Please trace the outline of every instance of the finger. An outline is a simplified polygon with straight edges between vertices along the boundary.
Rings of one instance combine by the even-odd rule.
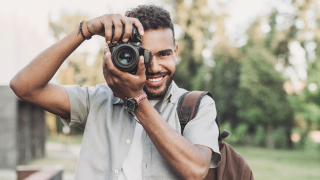
[[[103,58],[103,73],[106,81],[109,86],[111,84],[112,76],[109,71],[107,65],[106,61],[107,57],[107,55],[104,55]]]
[[[104,55],[103,60],[104,60],[103,63],[103,73],[106,81],[110,88],[112,88],[115,83],[113,82],[115,82],[113,74],[109,71],[108,64],[107,65],[108,59],[111,55],[110,52],[108,52]]]
[[[111,53],[109,52],[107,52],[104,58],[104,62],[106,65],[108,70],[112,75],[113,76],[120,77],[120,76],[122,72],[123,71],[121,71],[115,67],[112,61],[111,57]]]
[[[112,15],[112,20],[114,28],[114,34],[112,39],[112,43],[114,44],[118,43],[117,42],[120,38],[122,34],[123,29],[123,25],[119,18],[115,15],[113,17]]]
[[[106,49],[103,57],[103,69],[104,73],[109,74],[108,65],[107,63],[108,59],[109,57],[110,59],[111,54],[109,51],[108,53]]]
[[[143,36],[144,34],[144,29],[140,21],[136,18],[131,18],[131,19],[133,23],[137,28],[140,35]]]
[[[120,16],[119,18],[121,22],[125,25],[124,28],[125,26],[125,30],[122,40],[123,42],[127,42],[131,36],[132,34],[132,23],[133,23],[131,19],[131,18],[126,17],[124,16]]]
[[[108,44],[106,44],[103,49],[103,56],[105,57],[107,52],[111,52],[110,51]]]
[[[102,23],[104,24],[105,38],[107,44],[110,44],[111,43],[112,35],[112,21],[111,21],[109,16],[107,16],[104,18]]]
[[[137,74],[136,75],[140,77],[141,76],[145,76],[145,69],[144,58],[145,57],[141,56],[139,57],[139,61],[137,69]]]

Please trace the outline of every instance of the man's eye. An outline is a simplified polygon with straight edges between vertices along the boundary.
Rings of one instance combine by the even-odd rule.
[[[169,53],[162,53],[161,56],[169,56],[171,54]]]

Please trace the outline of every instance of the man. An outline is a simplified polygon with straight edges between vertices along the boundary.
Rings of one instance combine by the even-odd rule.
[[[196,118],[187,124],[182,136],[180,131],[180,125],[176,110],[178,99],[186,90],[178,88],[173,81],[178,51],[178,45],[174,40],[173,25],[168,12],[158,6],[140,6],[128,12],[125,16],[109,14],[84,22],[71,33],[61,40],[40,54],[14,77],[10,84],[14,92],[22,99],[38,105],[48,111],[60,116],[65,124],[85,128],[81,151],[76,173],[76,179],[205,179],[211,161],[211,167],[217,166],[221,159],[218,146],[218,130],[215,120],[216,113],[214,101],[208,97],[203,98]],[[116,43],[120,38],[123,25],[125,26],[125,32],[122,39],[125,43],[131,35],[132,25],[136,26],[142,38],[142,46],[153,53],[152,63],[145,66],[143,56],[140,57],[136,76],[119,70],[112,63],[110,50],[108,46],[104,47],[103,66],[103,73],[107,83],[101,84],[94,87],[71,85],[73,86],[62,86],[49,83],[51,79],[65,59],[86,39],[94,35],[99,35],[105,37],[107,44]],[[129,99],[135,97],[139,104],[136,109],[128,110],[122,105]],[[112,39],[112,26],[116,28]]]

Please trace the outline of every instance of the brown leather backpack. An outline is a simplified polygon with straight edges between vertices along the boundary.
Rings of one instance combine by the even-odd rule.
[[[229,135],[230,131],[224,130],[221,134],[219,129],[219,138],[218,139],[220,152],[222,157],[219,166],[215,168],[210,168],[206,177],[205,180],[254,180],[253,174],[249,166],[245,161],[243,157],[227,143],[222,141],[225,138]],[[193,119],[197,114],[201,100],[206,94],[212,98],[211,92],[201,91],[193,91],[185,93],[181,96],[178,103],[177,110],[181,126],[181,130],[182,134],[187,123]],[[218,119],[216,118],[215,120],[219,128]]]

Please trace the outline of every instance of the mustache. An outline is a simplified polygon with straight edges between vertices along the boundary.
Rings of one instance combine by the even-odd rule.
[[[152,73],[146,73],[146,76],[150,77],[155,76],[160,76],[169,75],[170,77],[171,73],[172,72],[167,71],[166,72]]]

